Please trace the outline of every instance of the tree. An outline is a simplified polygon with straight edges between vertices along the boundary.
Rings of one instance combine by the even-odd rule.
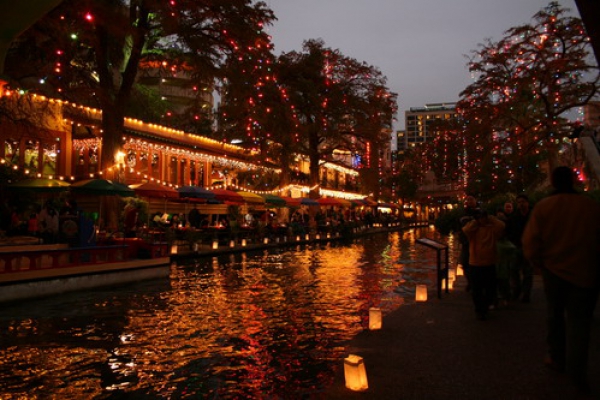
[[[422,176],[420,169],[414,170],[414,163],[404,163],[402,167],[396,175],[389,177],[387,181],[391,185],[395,186],[397,197],[401,199],[402,203],[404,203],[408,200],[415,199],[416,194],[419,186],[418,182]]]
[[[294,139],[303,153],[309,156],[310,186],[316,188],[319,184],[320,161],[330,159],[334,149],[343,149],[358,153],[365,153],[365,148],[371,146],[372,154],[377,154],[377,148],[382,140],[390,140],[387,136],[381,135],[384,128],[391,128],[392,118],[396,110],[395,101],[397,97],[386,88],[386,79],[377,68],[345,56],[338,50],[326,48],[321,40],[304,41],[303,52],[291,52],[283,54],[279,57],[280,69],[279,81],[293,107],[297,126]]]
[[[201,3],[191,0],[168,2],[156,0],[94,0],[78,1],[66,0],[24,34],[12,53],[13,59],[12,77],[29,84],[31,88],[52,95],[59,95],[68,100],[100,108],[102,112],[102,169],[113,165],[115,155],[120,148],[125,113],[131,100],[141,61],[159,61],[167,63],[174,69],[185,68],[189,73],[191,87],[204,87],[216,78],[221,78],[222,68],[227,59],[253,50],[257,38],[267,37],[262,27],[275,18],[263,1],[252,4],[251,0],[206,1]],[[22,70],[22,59],[28,59],[29,71]]]
[[[471,124],[478,125],[484,120],[489,129],[486,133],[476,129],[488,150],[492,151],[495,147],[493,142],[513,141],[517,160],[525,156],[543,153],[552,168],[557,163],[558,151],[566,141],[571,128],[564,116],[567,111],[585,104],[597,94],[599,80],[598,67],[590,61],[589,42],[579,18],[567,16],[567,10],[554,1],[533,16],[533,23],[512,28],[506,31],[506,36],[498,42],[487,41],[473,54],[468,69],[477,76],[475,81],[462,92],[458,107],[467,125]]]

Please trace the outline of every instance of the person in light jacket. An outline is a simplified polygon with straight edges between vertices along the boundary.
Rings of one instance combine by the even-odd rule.
[[[545,360],[546,365],[552,369],[569,373],[577,386],[585,392],[589,392],[587,377],[588,351],[594,310],[597,302],[600,284],[600,204],[588,196],[577,193],[574,187],[574,175],[571,169],[563,166],[555,169],[552,174],[552,183],[555,189],[554,193],[536,204],[525,228],[522,239],[524,255],[534,267],[539,268],[542,272],[548,312],[547,333],[548,356]]]
[[[487,215],[487,212],[480,210],[475,214],[475,218],[466,224],[462,229],[467,237],[469,244],[469,263],[471,267],[471,287],[473,302],[475,306],[475,311],[478,319],[485,320],[490,306],[494,304],[496,297],[496,271],[497,243],[504,233],[505,225],[502,221],[494,216]]]

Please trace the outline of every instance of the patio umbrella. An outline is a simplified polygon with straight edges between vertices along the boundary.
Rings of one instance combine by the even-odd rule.
[[[320,204],[314,199],[304,197],[302,198],[301,199],[301,203],[302,205],[313,206],[317,206]]]
[[[154,198],[171,199],[176,199],[180,197],[180,195],[178,191],[170,187],[166,186],[153,182],[147,182],[143,183],[135,184],[128,186],[138,195],[144,197]]]
[[[88,179],[73,183],[70,187],[72,192],[82,194],[98,196],[106,196],[117,195],[125,197],[130,196],[134,196],[134,191],[123,184],[109,180],[103,179]]]
[[[285,197],[282,196],[281,198],[286,202],[286,206],[291,207],[300,207],[301,203],[301,198]]]
[[[365,205],[373,207],[373,206],[377,206],[378,203],[373,200],[367,197],[362,200],[365,202]]]
[[[366,206],[367,204],[365,200],[361,199],[351,199],[350,201],[352,206],[358,206],[358,207],[362,206]]]
[[[215,200],[216,198],[215,194],[209,190],[201,187],[193,186],[185,186],[177,188],[180,198],[186,198],[205,199],[206,201],[211,200]]]
[[[264,198],[267,205],[267,206],[278,207],[282,207],[286,205],[287,204],[285,199],[279,196],[271,194],[261,194],[261,198],[262,196]]]
[[[320,198],[316,201],[322,206],[333,206],[346,207],[350,205],[350,202],[341,199],[333,198]]]
[[[135,195],[134,191],[123,184],[105,179],[87,179],[71,184],[70,189],[73,194],[87,196],[88,200],[93,199],[97,200],[98,221],[107,219],[107,227],[115,223],[118,219],[117,210],[115,210],[116,198],[115,196],[130,197]]]
[[[17,182],[7,185],[7,188],[11,189],[20,190],[27,190],[40,193],[59,192],[68,190],[71,185],[67,182],[60,180],[56,179],[36,178],[30,178]]]
[[[352,203],[348,200],[339,198],[337,200],[343,208],[344,207],[352,207]]]
[[[265,199],[261,196],[257,194],[249,192],[243,191],[238,191],[237,193],[241,196],[243,197],[245,203],[249,204],[260,205],[265,204]]]
[[[210,189],[215,195],[216,199],[226,203],[227,204],[241,205],[245,203],[244,199],[241,195],[234,191],[223,189]]]

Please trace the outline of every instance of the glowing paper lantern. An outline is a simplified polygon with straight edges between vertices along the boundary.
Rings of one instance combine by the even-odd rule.
[[[219,245],[219,242],[216,240],[212,242],[212,249],[218,249]]]
[[[368,389],[368,384],[365,365],[364,366],[363,358],[359,356],[350,354],[347,358],[344,359],[344,365],[345,383],[347,388],[354,391],[363,391]]]
[[[309,234],[306,234],[305,236],[305,240],[307,240],[307,242],[310,238]]]
[[[448,269],[448,277],[449,281],[454,281],[456,278],[456,271],[453,269]]]
[[[464,274],[463,266],[460,264],[458,264],[456,271],[456,275],[459,276],[463,276]]]
[[[242,239],[241,245],[243,246],[241,247],[245,247],[247,243],[246,240],[247,239]]]
[[[427,300],[427,286],[422,284],[416,286],[415,299],[418,302],[426,302]]]
[[[381,329],[382,323],[382,313],[380,308],[377,308],[373,307],[369,309],[369,329],[372,330],[377,330]]]
[[[266,236],[263,240],[264,245],[265,244],[268,244],[269,242],[269,240]]]
[[[231,248],[235,247],[235,241],[233,240],[230,241],[230,246]]]
[[[296,236],[296,241],[300,241],[300,236]]]
[[[175,244],[171,246],[171,254],[177,254],[178,252],[178,246]]]

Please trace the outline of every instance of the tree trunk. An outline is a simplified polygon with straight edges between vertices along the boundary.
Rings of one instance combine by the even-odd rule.
[[[102,124],[103,133],[102,136],[102,146],[101,169],[108,177],[108,179],[116,179],[117,176],[113,168],[113,174],[108,173],[108,169],[115,166],[117,153],[122,150],[122,138],[124,127],[124,118],[122,113],[116,105],[103,107]]]
[[[320,163],[319,141],[318,128],[311,128],[309,134],[309,186],[311,189],[309,195],[310,198],[319,198],[319,192],[320,178],[319,174],[320,170]]]
[[[280,155],[281,174],[280,175],[279,187],[282,188],[288,186],[291,182],[291,178],[290,163],[291,155],[284,149]]]

